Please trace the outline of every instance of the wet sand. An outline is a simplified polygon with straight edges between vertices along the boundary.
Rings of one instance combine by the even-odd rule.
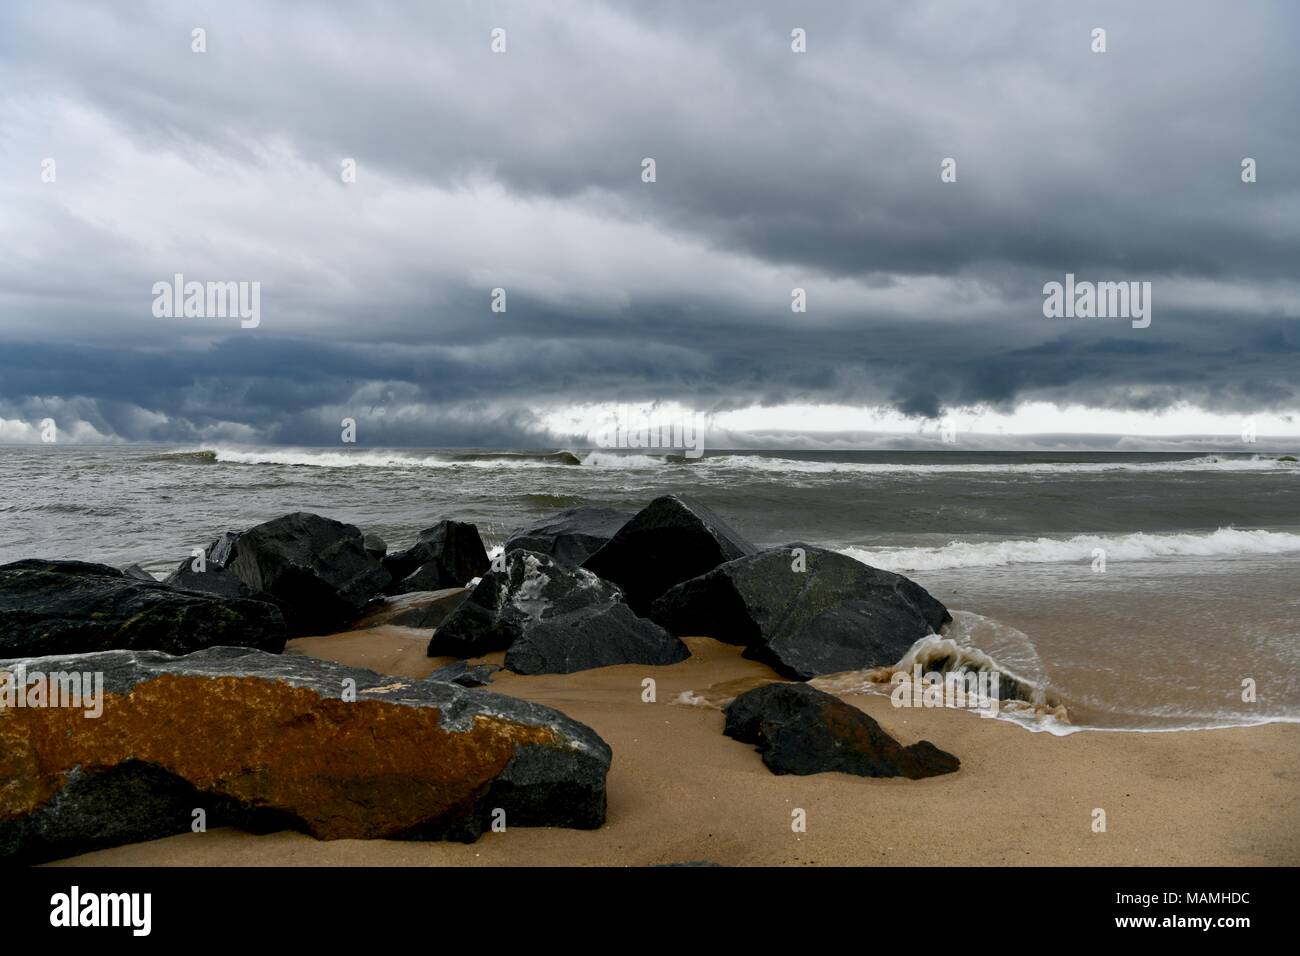
[[[114,848],[60,862],[81,865],[639,865],[708,860],[725,865],[1300,865],[1300,724],[1177,733],[1081,733],[1063,737],[1031,733],[1017,726],[952,710],[895,710],[884,696],[846,696],[905,744],[924,738],[962,758],[959,773],[919,781],[868,779],[832,773],[803,777],[772,775],[751,747],[723,736],[720,709],[671,703],[685,690],[720,699],[778,676],[765,666],[742,658],[738,649],[704,638],[690,638],[693,658],[671,667],[617,666],[570,675],[527,677],[501,672],[490,689],[555,707],[593,727],[613,748],[607,824],[596,831],[516,828],[486,835],[473,844],[341,840],[326,843],[295,832],[257,836],[227,829]],[[288,653],[303,653],[406,677],[421,677],[450,660],[423,657],[428,632],[388,626],[366,631],[292,641]],[[642,681],[656,680],[656,702],[642,702]],[[806,811],[807,832],[792,831],[794,810]],[[1106,833],[1093,832],[1094,808],[1106,812]]]

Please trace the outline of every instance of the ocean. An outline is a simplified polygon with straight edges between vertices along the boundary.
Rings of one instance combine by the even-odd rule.
[[[475,522],[489,547],[501,544],[514,529],[567,507],[601,505],[634,510],[658,494],[677,493],[709,506],[758,544],[814,543],[914,578],[952,609],[955,617],[929,656],[989,661],[1033,689],[1037,705],[1002,712],[1030,730],[1064,734],[1081,730],[1166,731],[1300,720],[1300,464],[1275,455],[1215,454],[784,451],[711,451],[696,462],[627,451],[544,451],[188,448],[139,444],[102,446],[32,445],[0,447],[0,563],[27,557],[72,558],[118,565],[137,563],[160,576],[218,535],[296,510],[314,511],[377,532],[398,549],[441,516]],[[878,689],[863,674],[835,678],[840,689]]]

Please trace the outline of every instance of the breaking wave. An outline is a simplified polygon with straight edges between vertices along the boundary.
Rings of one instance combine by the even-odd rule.
[[[1137,561],[1180,556],[1201,557],[1241,555],[1272,555],[1300,551],[1300,534],[1259,530],[1221,528],[1211,533],[1187,533],[1159,534],[1141,532],[1124,535],[1081,535],[1065,539],[1042,537],[1030,540],[1008,540],[988,542],[955,541],[940,547],[884,549],[844,548],[840,552],[872,566],[893,571],[927,571],[971,567],[1091,561],[1095,548],[1104,550],[1107,560]]]
[[[998,674],[998,704],[992,716],[1011,720],[1031,730],[1065,735],[1084,728],[1071,726],[1067,703],[1051,685],[1045,667],[1029,637],[1017,629],[972,612],[952,610],[952,619],[940,632],[918,640],[896,665],[814,678],[808,683],[834,694],[892,694],[894,674],[913,675],[917,667],[924,674]]]
[[[1222,471],[1227,472],[1267,472],[1300,474],[1300,465],[1293,456],[1272,456],[1230,457],[1213,455],[1184,459],[1144,462],[932,462],[928,463],[886,462],[846,462],[788,459],[778,457],[739,455],[718,455],[700,459],[705,466],[767,472],[807,474],[926,475],[960,474],[1057,475],[1136,472],[1145,473]]]
[[[140,460],[148,462],[178,462],[215,463],[218,459],[216,450],[192,450],[190,451],[171,452],[146,457]]]
[[[979,710],[975,699],[960,709],[1009,722],[1031,731],[1061,737],[1084,731],[1150,733],[1209,729],[1279,722],[1300,722],[1300,717],[1273,714],[1255,718],[1216,710],[1151,708],[1140,701],[1080,699],[1054,683],[1033,641],[1023,632],[999,621],[970,611],[952,610],[952,620],[938,632],[918,640],[895,665],[820,676],[807,683],[833,695],[867,695],[889,697],[895,692],[894,674],[914,676],[917,667],[923,675],[998,675],[997,706]],[[771,679],[752,676],[681,692],[672,704],[723,710],[736,696]]]
[[[208,460],[229,464],[252,465],[275,465],[334,468],[444,468],[473,467],[491,469],[506,467],[567,467],[581,465],[582,459],[570,451],[540,452],[446,452],[431,454],[408,453],[395,451],[328,451],[309,449],[275,449],[257,450],[218,448],[178,453],[160,457],[181,460]]]
[[[580,466],[612,470],[636,470],[688,466],[709,473],[741,471],[778,474],[873,475],[909,475],[920,476],[954,474],[1023,475],[1062,475],[1103,473],[1234,472],[1300,473],[1300,464],[1291,456],[1230,457],[1213,455],[1166,461],[1142,462],[870,462],[805,460],[766,455],[718,454],[692,460],[673,450],[509,451],[440,451],[435,453],[407,452],[393,450],[351,451],[293,448],[254,449],[217,447],[164,453],[148,460],[202,463],[257,464],[328,467],[439,468],[474,466],[489,468],[516,467]]]

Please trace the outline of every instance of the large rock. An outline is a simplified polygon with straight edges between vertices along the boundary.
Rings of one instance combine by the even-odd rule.
[[[233,544],[226,568],[249,588],[269,594],[286,608],[291,634],[327,633],[347,625],[391,580],[381,564],[364,549],[362,533],[355,526],[300,511],[261,524],[240,534]]]
[[[959,759],[924,740],[905,747],[888,735],[873,718],[834,696],[802,683],[775,683],[756,688],[737,697],[726,709],[725,734],[739,741],[754,744],[772,773],[804,775],[826,772],[837,772],[873,777],[902,777],[917,779],[956,771],[960,765]]]
[[[183,654],[215,645],[254,647],[278,653],[285,646],[286,628],[283,616],[276,607],[260,601],[224,598],[213,595],[174,589],[160,582],[137,580],[110,566],[76,561],[52,561],[31,559],[0,566],[0,657],[79,653],[115,649],[151,649]]]
[[[164,583],[176,588],[198,591],[226,597],[263,600],[277,605],[288,618],[292,616],[292,610],[276,598],[262,591],[256,591],[248,586],[227,567],[234,555],[240,532],[227,531],[205,548],[201,571],[195,568],[196,556],[187,557],[164,579]]]
[[[505,542],[504,551],[525,550],[548,555],[561,564],[573,567],[579,566],[611,539],[619,529],[631,519],[631,513],[612,508],[596,507],[581,507],[567,510],[538,523],[517,531]]]
[[[378,598],[366,607],[362,617],[355,622],[352,629],[357,630],[392,625],[418,629],[430,629],[438,627],[471,593],[471,588],[450,588],[433,591],[417,591],[394,596]]]
[[[675,635],[702,635],[747,647],[746,656],[762,660],[786,676],[807,679],[818,675],[897,664],[916,641],[930,634],[951,619],[945,607],[920,586],[903,576],[871,567],[839,553],[805,544],[767,550],[731,561],[669,590],[654,603],[650,617]],[[797,549],[803,552],[803,570],[799,570]]]
[[[487,571],[489,564],[487,553],[475,524],[445,519],[420,533],[414,546],[404,551],[389,554],[382,560],[393,581],[386,591],[391,594],[437,590],[464,586]]]
[[[278,604],[279,602],[262,592],[257,592],[247,586],[232,572],[220,565],[212,563],[207,564],[202,572],[193,568],[193,559],[187,558],[169,575],[164,579],[164,583],[175,588],[202,592],[229,598],[254,599]]]
[[[616,584],[624,591],[629,606],[638,614],[648,614],[653,601],[674,585],[701,575],[722,563],[755,552],[756,548],[728,526],[713,512],[702,506],[688,503],[675,496],[663,496],[651,502],[621,528],[610,541],[584,562],[583,567]]]
[[[206,811],[208,826],[234,825],[260,829],[293,827],[323,839],[474,839],[491,820],[495,808],[505,810],[505,825],[595,828],[604,822],[610,749],[591,729],[543,706],[439,681],[407,681],[309,658],[221,648],[177,658],[153,652],[114,652],[70,657],[0,660],[0,670],[24,674],[103,674],[102,715],[91,719],[78,707],[8,708],[0,719],[0,859],[42,860],[191,830],[196,808]]]
[[[522,674],[565,673],[618,664],[668,665],[690,657],[685,645],[653,622],[640,618],[624,603],[620,589],[587,571],[563,566],[548,556],[526,551],[513,551],[503,557],[504,569],[487,573],[469,596],[434,633],[428,649],[429,656],[473,657],[506,648],[505,667]]]

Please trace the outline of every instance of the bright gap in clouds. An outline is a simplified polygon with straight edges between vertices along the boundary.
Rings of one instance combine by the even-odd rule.
[[[539,414],[538,423],[553,435],[585,436],[596,444],[615,424],[633,429],[643,422],[660,426],[693,421],[712,434],[780,432],[814,437],[818,434],[858,432],[936,437],[946,424],[963,434],[1022,436],[1057,434],[1164,438],[1196,436],[1240,437],[1248,428],[1261,437],[1300,439],[1300,411],[1245,416],[1210,411],[1183,403],[1158,412],[1099,408],[1039,402],[1022,402],[1009,412],[977,407],[950,408],[940,420],[905,415],[892,408],[802,404],[755,406],[716,413],[696,412],[681,403],[599,403],[565,406]]]

